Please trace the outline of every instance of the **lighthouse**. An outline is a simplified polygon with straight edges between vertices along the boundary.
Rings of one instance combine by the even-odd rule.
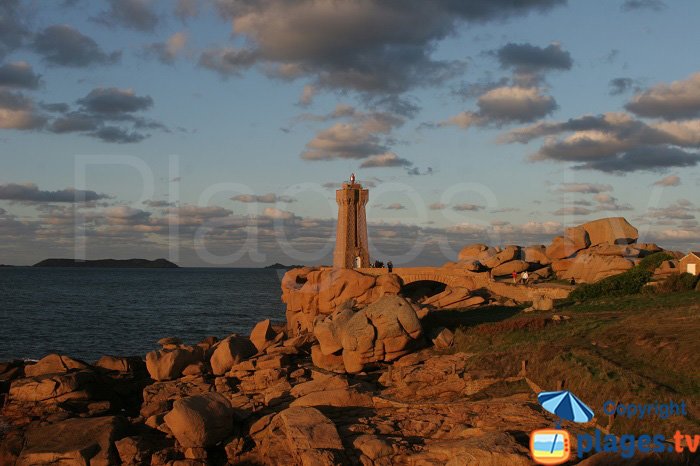
[[[338,206],[338,214],[333,266],[337,268],[360,268],[369,266],[368,239],[365,207],[369,199],[368,190],[363,188],[361,184],[357,183],[353,172],[349,181],[343,183],[341,189],[336,190],[336,199]]]

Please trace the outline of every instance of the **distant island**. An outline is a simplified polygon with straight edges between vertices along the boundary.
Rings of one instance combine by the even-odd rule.
[[[34,267],[64,267],[117,268],[178,268],[178,265],[165,259],[148,260],[146,259],[134,259],[118,260],[114,259],[86,260],[53,258],[44,260],[34,265]]]
[[[287,270],[291,269],[305,267],[302,265],[286,265],[278,263],[277,263],[263,267],[266,269],[282,269]]]

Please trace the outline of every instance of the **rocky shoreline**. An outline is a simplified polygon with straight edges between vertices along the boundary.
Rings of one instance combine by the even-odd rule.
[[[543,389],[527,377],[526,364],[517,376],[468,369],[471,355],[454,351],[452,330],[427,326],[424,318],[443,309],[506,306],[551,311],[555,300],[567,296],[567,287],[538,287],[501,283],[493,277],[512,267],[549,271],[557,261],[567,261],[567,270],[575,270],[578,263],[625,257],[630,266],[653,245],[636,245],[636,229],[580,226],[555,239],[550,248],[490,248],[482,244],[464,247],[459,262],[447,265],[467,269],[470,287],[447,287],[437,294],[413,300],[401,296],[402,280],[397,274],[372,275],[353,270],[305,268],[288,271],[282,281],[283,300],[287,305],[286,324],[274,325],[268,320],[259,322],[249,335],[213,336],[191,346],[174,337],[160,339],[159,348],[142,357],[104,356],[93,364],[53,353],[36,362],[17,361],[0,363],[0,465],[217,465],[232,464],[345,465],[437,464],[490,466],[533,464],[529,454],[529,432],[555,424],[555,419],[536,404],[536,393]],[[600,453],[577,463],[588,466],[610,464],[610,457]],[[568,317],[555,314],[545,318],[559,325]],[[618,265],[594,273],[608,275]],[[570,432],[589,426],[566,425]]]

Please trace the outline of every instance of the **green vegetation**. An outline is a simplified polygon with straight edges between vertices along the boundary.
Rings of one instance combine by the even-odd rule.
[[[689,407],[689,417],[673,417],[661,422],[655,417],[642,420],[617,417],[611,427],[614,433],[656,433],[671,435],[678,429],[694,433],[700,430],[700,354],[697,342],[700,332],[700,293],[693,291],[660,295],[638,295],[590,300],[579,304],[567,303],[555,310],[557,314],[571,317],[566,320],[554,320],[551,313],[525,314],[497,309],[500,319],[495,321],[489,307],[462,311],[464,322],[458,325],[457,311],[452,311],[448,320],[457,325],[455,337],[455,350],[472,354],[469,369],[477,373],[492,373],[503,378],[519,374],[522,361],[527,361],[527,376],[544,390],[555,390],[559,381],[564,381],[564,386],[578,395],[597,413],[599,425],[607,425],[608,419],[602,413],[602,405],[606,400],[643,403],[685,401]]]
[[[653,272],[662,262],[673,258],[670,254],[663,252],[658,252],[643,258],[638,265],[623,273],[609,277],[592,284],[580,284],[570,295],[571,299],[577,301],[585,301],[593,299],[625,296],[640,293],[645,284],[652,278]]]
[[[649,290],[655,293],[669,293],[682,292],[694,290],[698,281],[698,277],[688,273],[673,273],[654,287],[648,287]]]
[[[582,284],[572,291],[569,297],[573,300],[580,301],[585,301],[593,299],[608,297],[616,297],[630,295],[639,293],[644,285],[652,278],[652,272],[639,266],[636,266],[623,273],[606,278],[594,283],[588,284]]]

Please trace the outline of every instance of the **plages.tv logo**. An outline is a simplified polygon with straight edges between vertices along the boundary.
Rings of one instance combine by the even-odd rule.
[[[560,424],[558,421],[554,429],[543,429],[532,431],[530,438],[530,447],[532,458],[536,463],[546,465],[556,465],[564,463],[569,460],[571,443],[568,432],[560,428]],[[571,392],[564,390],[563,391],[545,392],[538,394],[538,400],[544,409],[562,419],[580,423],[589,422],[594,416],[594,412]]]

